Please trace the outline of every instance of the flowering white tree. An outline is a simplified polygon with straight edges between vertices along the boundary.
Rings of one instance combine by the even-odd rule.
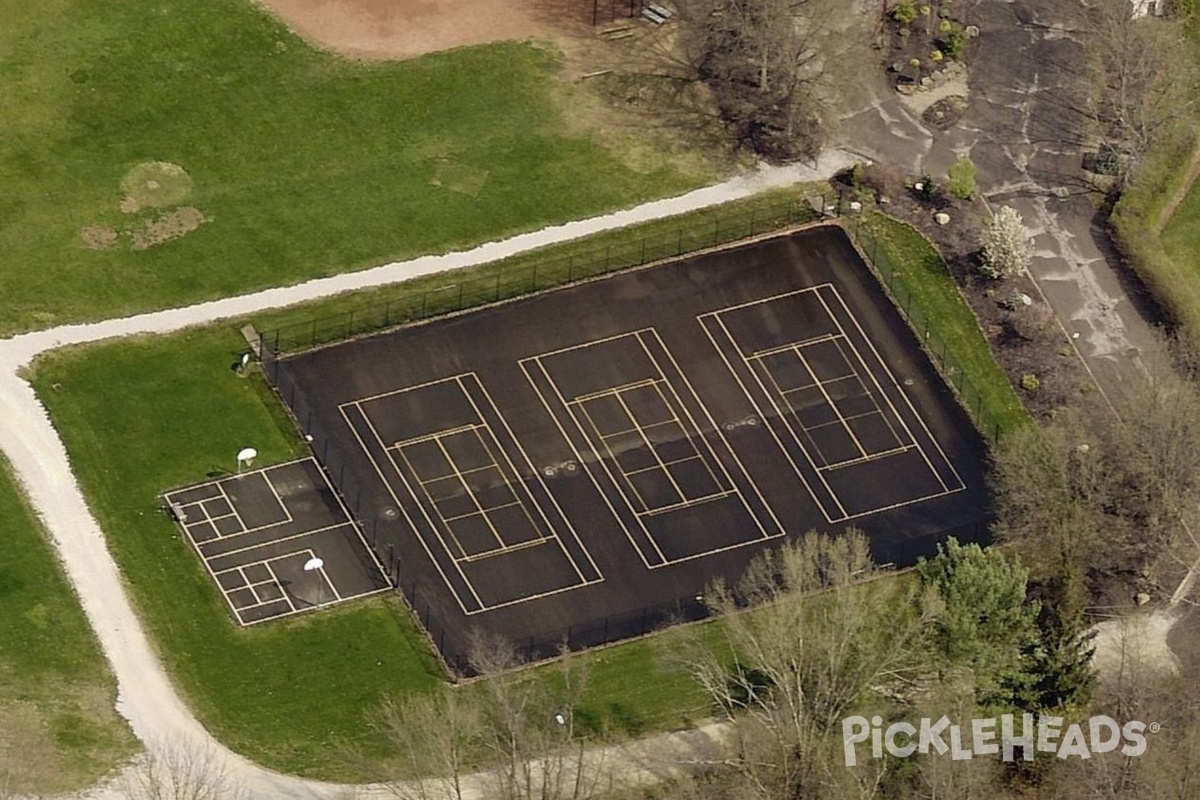
[[[1031,231],[1024,226],[1021,214],[1012,207],[1004,206],[995,213],[992,220],[986,225],[982,238],[982,257],[980,272],[990,278],[1000,278],[1016,274],[1028,268],[1034,252],[1034,244]]]

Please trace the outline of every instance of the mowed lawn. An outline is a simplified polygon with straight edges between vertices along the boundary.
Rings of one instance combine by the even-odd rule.
[[[76,599],[37,520],[16,485],[7,463],[0,458],[0,693],[0,793],[37,794],[81,788],[91,784],[134,753],[134,739],[114,709],[117,687]]]
[[[356,63],[313,50],[248,0],[126,0],[117,4],[103,0],[0,1],[0,253],[0,333],[179,305],[471,244],[691,188],[707,177],[681,173],[661,158],[639,158],[636,170],[601,145],[606,139],[565,123],[555,92],[560,55],[549,45],[500,43],[392,63]],[[147,161],[181,166],[181,187],[144,185],[139,209],[122,211],[122,178]],[[135,250],[133,234],[186,206],[206,220],[197,229],[148,249]],[[88,226],[110,229],[118,238],[109,249],[85,248],[80,232]]]
[[[204,480],[208,474],[231,470],[237,449],[250,444],[259,450],[261,463],[279,462],[302,454],[296,433],[258,375],[239,379],[229,367],[245,345],[234,325],[223,325],[164,337],[140,337],[107,344],[56,351],[40,358],[33,371],[34,383],[63,435],[79,478],[127,580],[137,607],[177,684],[200,719],[227,745],[272,768],[332,780],[370,780],[389,759],[387,740],[370,722],[384,697],[447,689],[443,674],[404,605],[390,594],[309,616],[246,629],[237,628],[195,553],[157,503],[163,489]],[[659,665],[653,646],[644,642],[597,652],[591,692],[580,711],[597,725],[611,721],[629,732],[682,726],[709,713],[702,694],[692,681]]]
[[[1175,262],[1191,271],[1196,281],[1200,281],[1200,180],[1190,190],[1171,218],[1161,234],[1161,241],[1167,253]]]

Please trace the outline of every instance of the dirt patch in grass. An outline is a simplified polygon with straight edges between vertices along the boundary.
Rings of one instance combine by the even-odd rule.
[[[430,181],[431,185],[443,188],[473,197],[477,197],[482,190],[487,180],[489,172],[457,161],[453,159],[446,158],[439,160],[434,176]]]
[[[129,232],[132,242],[132,249],[136,251],[144,250],[182,236],[196,229],[208,220],[199,209],[189,206],[184,206],[145,221]]]
[[[193,187],[191,178],[183,168],[173,163],[157,161],[139,163],[121,180],[121,188],[124,194],[119,207],[123,213],[132,214],[146,208],[157,208],[176,205],[182,202],[190,196]]]
[[[301,37],[321,48],[355,59],[403,59],[462,46],[543,36],[547,33],[538,4],[510,0],[260,0],[260,4],[275,15]]]
[[[117,231],[103,225],[87,225],[80,229],[80,237],[85,248],[93,250],[104,250],[109,249],[116,245],[119,237]]]

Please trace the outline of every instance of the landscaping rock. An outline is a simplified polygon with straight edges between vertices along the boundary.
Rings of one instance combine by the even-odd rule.
[[[950,217],[948,213],[942,212],[937,212],[934,217],[936,223],[940,225],[947,225],[950,221]]]

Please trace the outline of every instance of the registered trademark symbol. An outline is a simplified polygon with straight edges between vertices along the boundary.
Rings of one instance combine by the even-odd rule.
[[[1158,733],[1161,729],[1161,724],[1154,722],[1149,724],[1149,731],[1153,734]]]

